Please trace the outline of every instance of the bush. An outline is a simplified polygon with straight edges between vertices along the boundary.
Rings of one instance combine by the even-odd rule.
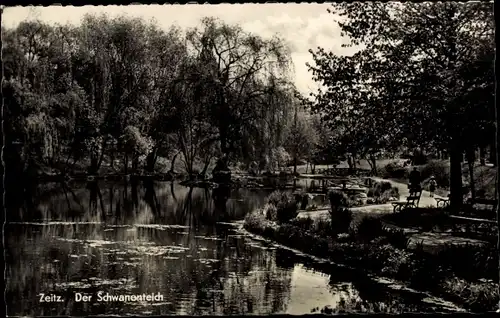
[[[383,234],[386,238],[387,242],[396,248],[400,249],[404,249],[408,248],[410,240],[409,236],[405,233],[403,229],[396,228],[392,229],[384,226],[383,230]]]
[[[409,172],[407,168],[403,167],[397,163],[393,162],[388,164],[383,168],[383,177],[385,178],[406,179],[409,177]]]
[[[309,197],[307,193],[305,192],[299,192],[294,194],[295,199],[300,205],[300,209],[302,210],[306,210],[309,202]]]
[[[449,178],[450,176],[449,172],[449,168],[445,162],[433,160],[428,162],[425,166],[423,166],[420,172],[423,180],[430,178],[432,176],[434,176],[437,184],[442,187],[449,187]]]
[[[303,218],[297,218],[291,221],[290,224],[294,226],[298,227],[305,231],[310,231],[312,227],[313,223],[313,221],[310,217],[307,217]]]
[[[258,210],[248,214],[245,217],[244,227],[248,230],[256,232],[259,234],[262,234],[263,229],[266,227],[267,223],[265,215],[262,210]]]
[[[273,221],[276,221],[278,218],[278,214],[276,206],[273,204],[269,204],[269,203],[264,206],[264,213],[266,217],[266,219]]]
[[[468,282],[462,279],[454,278],[446,281],[443,285],[443,287],[447,293],[459,299],[460,302],[464,302],[464,307],[474,312],[494,311],[497,307],[500,300],[500,296],[498,292],[498,284],[493,281],[489,282]]]
[[[498,281],[498,261],[499,259],[498,252],[494,246],[486,245],[479,246],[471,244],[467,244],[465,245],[449,245],[442,249],[437,255],[438,261],[450,270],[457,276],[469,280],[476,280],[482,278],[488,278]]]
[[[332,231],[332,225],[331,221],[321,219],[314,223],[314,234],[320,237],[329,237],[333,236]]]
[[[368,191],[367,196],[375,199],[370,201],[372,202],[382,204],[387,203],[392,198],[399,199],[400,195],[399,196],[399,191],[397,187],[393,187],[391,183],[386,181],[376,182]]]
[[[288,192],[275,191],[268,197],[268,204],[276,206],[276,220],[280,222],[286,222],[296,217],[298,213],[297,203],[293,195]]]
[[[347,207],[349,203],[349,199],[347,195],[343,192],[338,190],[333,190],[328,193],[328,197],[330,202],[331,208],[329,211],[330,215],[331,234],[334,235],[347,232],[349,228],[352,221],[352,213]]]
[[[380,182],[376,182],[374,186],[376,190],[375,192],[382,194],[387,191],[389,191],[392,189],[392,185],[390,182],[386,181],[382,181]]]
[[[427,155],[422,151],[418,149],[417,149],[413,151],[412,161],[413,165],[422,165],[427,164],[428,160]]]
[[[348,206],[349,199],[347,195],[343,192],[339,190],[333,190],[329,191],[328,196],[332,209],[336,209],[340,207],[344,207]]]
[[[361,241],[365,242],[369,242],[375,239],[375,238],[383,236],[384,232],[384,228],[382,223],[380,219],[373,217],[367,216],[362,218],[362,220],[357,225],[355,230],[357,238]]]
[[[342,207],[335,210],[329,210],[330,214],[330,218],[331,234],[336,235],[342,233],[347,233],[351,225],[353,219],[351,211],[346,208]]]

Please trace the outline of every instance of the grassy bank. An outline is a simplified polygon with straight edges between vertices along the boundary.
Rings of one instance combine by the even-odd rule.
[[[414,289],[430,292],[435,295],[454,302],[473,312],[481,312],[495,310],[499,300],[498,291],[498,254],[494,246],[479,247],[473,246],[449,246],[436,254],[427,254],[421,246],[408,251],[408,237],[400,230],[394,230],[383,227],[379,219],[365,218],[355,225],[350,224],[346,232],[334,235],[332,233],[339,233],[338,228],[329,221],[314,222],[307,218],[273,221],[266,217],[266,211],[260,210],[247,215],[244,225],[246,230],[284,245],[316,256],[330,259],[334,262],[363,270],[375,275],[396,280]],[[336,218],[338,223],[349,221]]]

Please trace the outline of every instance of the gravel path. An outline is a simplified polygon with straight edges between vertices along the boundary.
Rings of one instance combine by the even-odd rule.
[[[473,239],[454,237],[447,233],[439,233],[423,232],[421,233],[413,233],[410,237],[412,245],[414,246],[418,243],[422,243],[425,250],[430,252],[434,252],[440,249],[446,244],[452,244],[456,245],[467,244],[484,244],[485,242]],[[393,213],[393,207],[391,203],[375,205],[351,208],[355,219],[360,219],[364,216],[369,215],[379,215]],[[318,221],[322,219],[327,220],[329,219],[328,209],[304,212],[300,212],[297,217],[300,218],[309,217],[315,221]],[[405,184],[391,180],[374,177],[372,178],[376,181],[385,181],[389,182],[394,186],[398,188],[401,201],[405,201],[409,193],[408,186]],[[435,198],[444,198],[444,197],[436,195],[432,199],[429,192],[423,189],[419,204],[419,207],[436,207],[436,202]]]

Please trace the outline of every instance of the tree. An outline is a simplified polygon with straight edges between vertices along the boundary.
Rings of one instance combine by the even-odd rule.
[[[275,78],[285,78],[290,59],[288,49],[281,39],[276,37],[269,40],[260,37],[243,31],[239,26],[231,26],[212,18],[203,18],[201,29],[197,28],[188,31],[187,36],[190,50],[194,51],[203,63],[201,70],[205,79],[205,85],[213,94],[210,106],[211,123],[218,129],[221,151],[225,154],[234,153],[236,145],[240,142],[248,120],[256,115],[255,102],[267,94],[272,93],[267,87],[272,86]]]
[[[103,16],[86,15],[79,26],[52,26],[36,21],[24,22],[12,29],[2,28],[5,77],[2,85],[6,108],[7,160],[15,174],[22,174],[31,169],[36,174],[46,168],[73,173],[77,170],[76,164],[80,162],[89,174],[102,173],[107,164],[115,171],[116,158],[123,158],[123,169],[128,172],[130,165],[134,173],[139,173],[143,161],[146,172],[153,172],[158,157],[181,153],[188,173],[193,175],[196,161],[202,162],[201,173],[205,174],[213,158],[225,155],[248,162],[256,158],[270,158],[284,144],[294,89],[288,80],[289,50],[280,38],[264,39],[244,31],[238,26],[231,26],[211,18],[203,18],[201,27],[190,30],[184,34],[176,27],[163,32],[156,23],[125,17],[110,18]]]
[[[294,162],[294,174],[296,173],[297,161],[300,159],[305,159],[307,160],[311,158],[313,154],[318,141],[318,132],[314,130],[313,119],[301,106],[299,101],[295,101],[293,119],[290,123],[287,130],[286,136],[285,149],[292,155]]]
[[[351,56],[336,56],[321,49],[312,54],[317,66],[309,66],[316,80],[327,86],[316,94],[317,107],[327,112],[326,119],[335,122],[339,118],[350,123],[361,118],[365,119],[370,112],[376,116],[369,117],[368,125],[362,123],[360,131],[378,126],[384,129],[375,132],[379,137],[371,141],[378,147],[384,147],[404,138],[416,146],[424,146],[430,142],[447,149],[450,154],[451,176],[451,207],[455,210],[460,209],[462,198],[461,158],[464,150],[462,140],[465,134],[470,134],[471,130],[464,127],[477,127],[480,122],[489,122],[486,114],[491,113],[494,93],[492,66],[494,51],[494,29],[492,3],[366,3],[333,4],[334,11],[341,19],[338,23],[343,33],[353,41],[350,45],[359,45],[359,51]],[[470,120],[471,108],[479,115]],[[481,96],[481,102],[477,102],[477,96]],[[381,137],[387,140],[380,144]]]

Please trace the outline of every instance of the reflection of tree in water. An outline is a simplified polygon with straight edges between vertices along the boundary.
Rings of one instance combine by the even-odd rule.
[[[220,184],[220,185],[212,190],[212,197],[214,204],[215,210],[214,212],[216,216],[220,219],[225,219],[227,216],[227,202],[230,196],[231,192],[231,190],[229,186],[224,184]]]
[[[379,283],[360,273],[346,269],[342,269],[336,274],[332,274],[330,282],[331,293],[341,295],[340,300],[335,308],[330,308],[325,310],[326,313],[347,313],[351,312],[368,313],[392,313],[415,312],[424,310],[422,300],[425,296],[421,294],[417,294],[409,291],[401,290],[396,291],[383,284]]]
[[[117,228],[104,232],[101,224],[82,225],[44,226],[37,236],[35,245],[27,243],[31,240],[25,232],[22,237],[13,237],[13,241],[22,240],[28,248],[24,250],[34,257],[29,257],[20,249],[16,257],[24,262],[31,262],[39,268],[53,265],[53,259],[61,259],[56,271],[57,277],[40,276],[38,272],[24,263],[13,264],[25,271],[12,273],[18,282],[12,298],[20,297],[33,278],[35,284],[49,288],[47,284],[64,281],[69,277],[75,282],[90,277],[109,280],[127,278],[137,282],[139,291],[161,290],[171,304],[168,313],[180,312],[176,305],[182,303],[181,299],[191,299],[185,303],[185,313],[270,313],[284,310],[290,283],[290,275],[278,269],[274,253],[255,247],[250,247],[244,239],[236,237],[230,226],[217,224],[219,211],[225,209],[222,205],[232,194],[227,192],[217,199],[209,189],[183,187],[172,183],[143,182],[134,185],[132,180],[123,183],[93,182],[59,189],[57,195],[46,199],[34,198],[42,202],[36,208],[49,211],[45,218],[67,220],[68,210],[74,210],[78,212],[72,221],[87,222],[104,222],[108,225],[137,224],[145,223],[186,225],[190,228],[174,229],[134,228]],[[154,254],[169,246],[181,246],[189,249],[181,253]],[[231,200],[231,205],[245,209],[245,202]],[[31,292],[32,296],[42,287],[33,287]],[[69,239],[69,241],[54,241],[54,237]],[[109,242],[120,242],[115,246],[108,246]],[[127,254],[116,254],[113,250],[118,250]],[[276,271],[276,273],[265,273],[261,271]]]
[[[399,299],[390,299],[383,301],[369,301],[356,297],[348,297],[342,296],[336,308],[326,307],[320,310],[323,313],[329,314],[338,313],[382,313],[399,314],[409,312],[419,312],[423,309],[417,305],[405,303]]]
[[[245,255],[251,265],[251,271],[244,275],[231,275],[226,278],[224,282],[225,298],[224,314],[233,314],[237,313],[242,314],[248,313],[263,314],[285,312],[288,301],[290,297],[291,279],[291,271],[285,270],[280,270],[277,266],[275,253],[255,248],[246,251],[247,255]]]

